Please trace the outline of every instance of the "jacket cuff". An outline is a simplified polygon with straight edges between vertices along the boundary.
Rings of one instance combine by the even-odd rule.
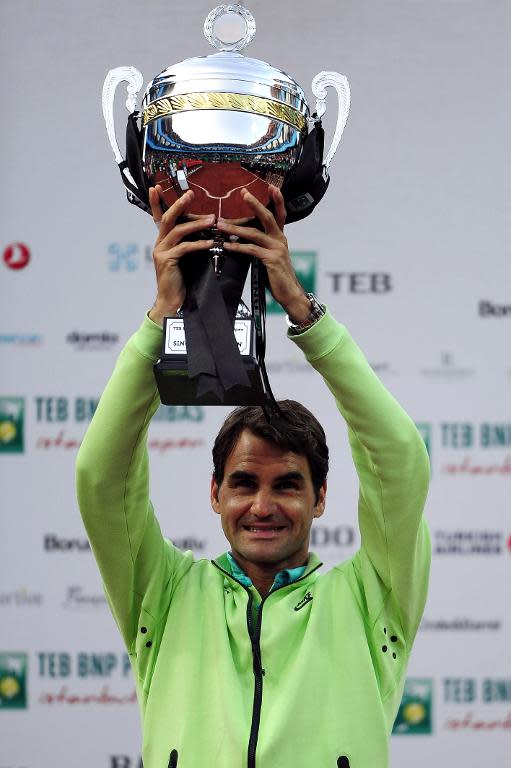
[[[146,315],[138,330],[132,336],[130,341],[134,346],[139,354],[150,359],[154,362],[160,358],[163,339],[163,328],[155,323]]]
[[[329,354],[343,339],[347,335],[347,331],[345,327],[336,321],[327,308],[325,314],[307,330],[299,334],[293,334],[288,331],[287,335],[304,353],[307,359],[312,362],[321,358]]]

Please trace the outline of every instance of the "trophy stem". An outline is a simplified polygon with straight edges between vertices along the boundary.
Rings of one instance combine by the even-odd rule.
[[[211,235],[210,239],[214,239],[214,244],[209,250],[213,264],[215,277],[218,279],[220,277],[225,259],[225,253],[223,245],[224,241],[224,238],[222,234],[217,228],[214,227],[210,229]]]

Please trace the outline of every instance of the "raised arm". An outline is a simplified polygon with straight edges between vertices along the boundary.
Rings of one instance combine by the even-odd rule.
[[[183,196],[164,215],[159,205],[157,192],[151,190],[153,214],[160,227],[154,253],[158,290],[155,304],[139,330],[131,338],[122,352],[84,439],[77,458],[77,493],[81,513],[103,580],[108,600],[127,647],[132,650],[140,621],[146,625],[159,619],[169,599],[173,579],[187,564],[187,559],[163,539],[149,499],[149,474],[147,444],[147,432],[151,418],[160,403],[153,374],[153,365],[161,349],[163,316],[172,314],[180,307],[184,297],[184,289],[178,262],[185,253],[211,247],[211,242],[181,242],[185,236],[201,230],[209,223],[204,218],[177,225],[177,218],[184,213],[193,198],[193,193]]]
[[[413,641],[425,605],[430,561],[430,546],[427,528],[422,515],[429,482],[429,462],[424,443],[413,422],[373,372],[363,354],[344,327],[339,324],[328,313],[306,333],[292,338],[303,350],[311,363],[322,376],[335,397],[339,409],[348,425],[350,445],[360,484],[359,499],[359,518],[362,546],[353,563],[363,588],[370,619],[375,622],[386,600],[391,600],[407,644]]]

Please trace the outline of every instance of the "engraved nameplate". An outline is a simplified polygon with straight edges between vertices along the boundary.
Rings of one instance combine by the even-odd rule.
[[[186,354],[186,342],[184,328],[184,322],[182,318],[167,318],[165,332],[165,346],[164,351],[165,355],[181,355]],[[234,326],[234,334],[238,345],[239,351],[242,356],[250,355],[251,347],[250,341],[251,331],[251,319],[236,319]]]

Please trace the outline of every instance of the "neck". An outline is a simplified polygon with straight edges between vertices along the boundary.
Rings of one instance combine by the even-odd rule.
[[[283,569],[290,569],[306,565],[308,561],[308,555],[299,555],[288,559],[279,563],[256,563],[247,560],[238,553],[233,551],[232,555],[237,563],[251,580],[261,597],[266,597],[269,593],[273,584],[276,574]]]

